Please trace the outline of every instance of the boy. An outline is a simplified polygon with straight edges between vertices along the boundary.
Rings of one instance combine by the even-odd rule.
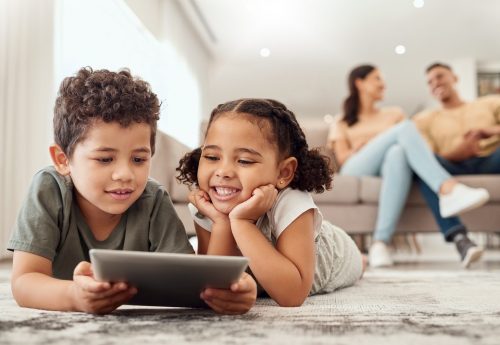
[[[193,253],[182,224],[176,214],[167,192],[157,183],[148,179],[151,158],[154,153],[156,128],[160,106],[157,96],[151,91],[148,83],[132,76],[128,71],[112,72],[105,70],[94,71],[90,68],[82,68],[75,76],[66,78],[61,84],[54,112],[54,128],[55,144],[49,148],[54,166],[43,169],[35,175],[27,197],[20,211],[8,249],[14,251],[13,268],[11,285],[14,297],[20,306],[43,309],[67,311],[81,311],[101,314],[110,312],[126,302],[137,292],[135,288],[124,283],[107,283],[94,280],[88,254],[90,248],[185,253]],[[249,275],[245,274],[230,290],[207,289],[200,295],[211,308],[220,313],[239,314],[248,311],[256,300],[256,283]]]

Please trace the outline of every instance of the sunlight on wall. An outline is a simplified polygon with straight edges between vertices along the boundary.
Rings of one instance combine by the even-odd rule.
[[[162,103],[160,120],[158,124],[159,129],[169,134],[190,147],[196,147],[198,140],[198,126],[201,117],[201,97],[198,83],[185,61],[172,46],[167,43],[157,41],[122,0],[89,0],[85,1],[73,0],[58,0],[56,7],[55,44],[55,70],[57,87],[64,77],[72,75],[82,66],[90,66],[94,69],[104,68],[115,71],[127,67],[134,74],[149,82]]]

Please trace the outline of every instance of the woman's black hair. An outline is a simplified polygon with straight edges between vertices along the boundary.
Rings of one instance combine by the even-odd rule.
[[[358,122],[358,118],[360,109],[360,104],[359,91],[356,85],[356,80],[361,79],[365,79],[367,75],[377,68],[372,65],[361,65],[354,68],[350,73],[348,77],[348,81],[349,95],[345,100],[343,105],[343,109],[344,113],[342,120],[346,122],[348,126],[352,126]]]
[[[330,165],[330,158],[320,153],[319,149],[309,149],[304,133],[297,121],[295,115],[280,102],[269,99],[240,99],[219,105],[211,113],[207,128],[207,132],[214,120],[220,115],[226,113],[240,114],[255,117],[263,131],[270,125],[269,140],[277,145],[280,158],[295,157],[299,163],[290,187],[303,191],[321,193],[331,188],[333,171]],[[197,148],[184,156],[180,161],[177,169],[179,173],[178,180],[186,185],[198,185],[197,176],[198,165],[201,155],[201,148]]]

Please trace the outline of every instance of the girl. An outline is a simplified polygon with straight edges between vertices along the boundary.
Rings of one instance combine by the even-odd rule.
[[[262,288],[281,306],[300,306],[308,295],[325,292],[352,285],[361,277],[363,270],[362,257],[355,244],[345,232],[323,220],[321,214],[308,192],[320,193],[331,187],[333,173],[329,166],[329,160],[316,150],[309,150],[305,137],[293,113],[277,101],[261,99],[242,99],[219,105],[211,114],[203,146],[187,154],[179,163],[180,181],[198,187],[190,196],[192,212],[198,237],[198,252],[204,254],[231,255],[242,255],[248,257],[251,271]]]
[[[372,65],[363,65],[351,70],[348,81],[350,93],[344,103],[344,114],[340,121],[333,126],[330,133],[328,146],[334,149],[338,162],[341,166],[340,174],[359,176],[382,176],[382,182],[377,220],[374,235],[374,242],[369,251],[369,262],[371,266],[392,266],[392,259],[386,246],[391,240],[411,186],[413,173],[425,182],[435,193],[439,194],[440,202],[439,208],[442,216],[447,217],[478,207],[488,200],[490,194],[483,188],[474,189],[459,183],[441,166],[422,138],[412,121],[408,120],[399,108],[375,108],[375,102],[382,100],[385,86],[379,71]],[[441,230],[447,241],[455,241],[466,267],[481,256],[482,252],[466,235],[465,228],[451,218],[439,223]]]

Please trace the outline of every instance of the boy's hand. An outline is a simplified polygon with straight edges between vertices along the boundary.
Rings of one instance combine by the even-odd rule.
[[[231,315],[243,314],[249,311],[255,303],[257,295],[257,288],[255,280],[248,274],[244,272],[240,278],[239,281],[231,285],[230,290],[224,289],[207,288],[201,293],[200,297],[216,312],[222,314],[233,314]]]
[[[73,297],[75,306],[78,311],[83,311],[88,313],[101,314],[109,313],[128,301],[137,293],[137,289],[133,287],[129,287],[126,283],[121,282],[117,283],[99,282],[94,279],[91,264],[88,262],[82,261],[75,267],[73,278]]]
[[[252,193],[252,195],[249,199],[233,208],[229,215],[230,220],[235,220],[237,219],[250,221],[254,223],[266,212],[271,208],[275,201],[278,194],[278,191],[274,185],[268,183],[268,185],[257,187]]]
[[[204,191],[200,190],[192,190],[189,195],[189,200],[198,210],[203,216],[207,217],[215,223],[222,221],[228,221],[228,217],[224,214],[216,209],[212,203],[210,198],[208,194]]]

